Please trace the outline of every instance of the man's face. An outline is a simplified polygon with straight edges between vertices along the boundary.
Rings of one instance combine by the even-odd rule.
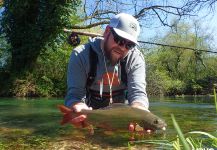
[[[105,35],[108,35],[104,37],[104,51],[106,56],[110,61],[112,65],[114,65],[116,64],[122,59],[126,56],[130,49],[132,49],[136,45],[132,42],[117,35],[113,29],[112,28],[108,28],[110,29],[106,31],[109,32]]]

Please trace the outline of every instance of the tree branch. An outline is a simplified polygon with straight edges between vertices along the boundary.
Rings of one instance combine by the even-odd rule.
[[[104,20],[106,21],[101,21],[87,25],[75,25],[70,28],[74,29],[87,29],[101,25],[108,24],[109,24],[109,21],[108,21]]]
[[[154,14],[158,19],[161,24],[165,26],[172,26],[168,23],[166,23],[168,18],[172,18],[169,16],[178,16],[180,20],[183,16],[195,16],[195,15],[200,9],[208,7],[214,10],[214,5],[217,1],[217,0],[187,0],[187,2],[183,3],[182,6],[174,5],[166,5],[163,0],[162,2],[158,2],[153,5],[154,2],[149,1],[145,0],[135,0],[131,3],[129,2],[125,2],[121,0],[95,0],[95,4],[94,2],[89,0],[85,0],[83,7],[85,7],[84,10],[86,14],[84,18],[81,18],[81,20],[87,23],[89,23],[89,25],[77,25],[73,26],[73,28],[78,29],[85,29],[93,27],[100,25],[107,24],[112,16],[119,13],[120,12],[134,12],[134,17],[141,20],[146,20],[152,23],[153,19],[148,20],[150,17],[152,18]],[[87,15],[87,11],[88,9],[89,13]],[[155,12],[151,14],[149,12]]]

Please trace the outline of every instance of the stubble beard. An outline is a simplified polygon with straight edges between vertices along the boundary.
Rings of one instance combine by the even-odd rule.
[[[114,66],[119,62],[119,58],[115,57],[115,54],[113,54],[113,49],[108,48],[104,42],[104,50],[106,58],[110,61],[111,65]]]

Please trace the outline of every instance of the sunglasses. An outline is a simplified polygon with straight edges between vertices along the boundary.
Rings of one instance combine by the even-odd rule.
[[[113,28],[109,28],[111,29],[111,32],[114,38],[114,41],[120,46],[126,45],[125,46],[125,48],[129,50],[134,48],[136,45],[135,43],[130,42],[125,39],[121,37],[115,32]]]

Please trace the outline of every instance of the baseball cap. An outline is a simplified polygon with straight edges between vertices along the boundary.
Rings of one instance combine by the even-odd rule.
[[[137,44],[138,45],[139,45],[137,39],[139,35],[140,31],[140,28],[139,23],[136,18],[135,19],[132,15],[124,13],[119,13],[110,20],[110,22],[109,26],[113,28],[116,33],[121,37],[127,39],[132,42]]]

